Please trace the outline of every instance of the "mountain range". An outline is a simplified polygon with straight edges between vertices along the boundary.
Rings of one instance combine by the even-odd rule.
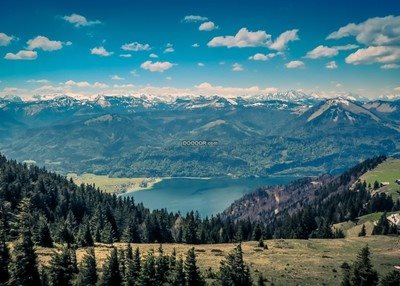
[[[193,96],[182,97],[141,95],[136,97],[103,95],[87,99],[79,99],[67,96],[48,98],[38,96],[25,101],[15,96],[0,98],[0,152],[12,158],[32,161],[51,170],[66,173],[72,171],[80,173],[87,172],[117,176],[262,176],[294,174],[301,176],[340,172],[364,158],[382,154],[395,155],[399,152],[400,132],[400,100],[381,100],[368,101],[348,95],[328,99],[297,91],[289,91],[251,97]],[[185,146],[181,143],[186,140],[200,141],[214,141],[214,146]]]

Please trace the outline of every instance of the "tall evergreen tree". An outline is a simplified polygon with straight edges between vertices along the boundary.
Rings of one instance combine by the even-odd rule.
[[[128,245],[125,256],[125,286],[134,286],[138,282],[140,271],[140,253],[138,247],[136,250],[134,255],[130,244],[128,244]]]
[[[391,270],[387,275],[383,277],[381,282],[380,285],[383,286],[396,286],[400,285],[400,271],[398,270]]]
[[[221,284],[223,286],[252,286],[252,281],[249,268],[244,262],[243,257],[243,252],[240,243],[231,253],[229,253],[225,260],[221,262],[220,270]]]
[[[52,286],[71,286],[74,275],[74,271],[75,271],[72,259],[71,258],[71,250],[66,248],[59,253],[55,253],[52,257],[49,268],[48,272],[49,276],[49,284]]]
[[[363,224],[361,229],[358,235],[359,237],[363,237],[366,236],[366,229],[364,224]]]
[[[186,284],[188,286],[201,286],[205,285],[205,283],[198,267],[196,257],[195,250],[192,246],[192,248],[188,250],[185,261],[184,268]]]
[[[30,201],[28,198],[24,198],[19,205],[19,211],[16,217],[16,221],[18,236],[11,253],[10,272],[10,276],[9,285],[16,286],[35,286],[40,285],[40,277],[37,262],[37,257],[34,249],[34,245],[32,240],[31,225],[31,218]]]
[[[180,257],[176,262],[174,265],[174,266],[170,271],[168,279],[168,285],[175,286],[185,286],[186,284],[184,268],[184,265],[182,257]]]
[[[122,284],[122,277],[121,277],[119,264],[117,251],[114,247],[111,251],[110,255],[109,255],[104,263],[103,268],[103,274],[100,283],[101,286],[110,286],[108,285],[117,286],[121,286]]]
[[[155,280],[156,272],[155,267],[155,263],[154,250],[149,250],[141,268],[140,276],[139,281],[139,285],[144,286],[152,286],[157,285],[157,281]]]
[[[88,248],[86,251],[85,255],[84,255],[80,264],[79,270],[79,274],[77,284],[80,286],[95,286],[97,282],[98,278],[96,268],[96,261],[94,248]]]
[[[155,260],[155,264],[156,268],[155,278],[158,284],[159,285],[163,285],[167,280],[168,273],[169,269],[169,261],[168,257],[164,255],[164,252],[161,245],[158,249],[158,254]]]
[[[6,244],[6,231],[2,213],[0,210],[0,285],[5,285],[9,278],[9,272],[8,270],[10,256],[9,258],[9,252],[8,248]]]

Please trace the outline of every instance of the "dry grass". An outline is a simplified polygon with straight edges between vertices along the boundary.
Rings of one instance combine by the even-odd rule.
[[[269,250],[263,250],[257,247],[258,242],[247,242],[242,244],[245,261],[251,266],[253,273],[260,272],[270,281],[274,281],[275,285],[319,285],[325,283],[325,285],[337,285],[341,282],[342,272],[340,266],[345,261],[350,262],[354,260],[359,249],[368,244],[372,253],[372,262],[379,273],[384,274],[393,269],[394,265],[400,264],[400,237],[369,236],[361,238],[358,237],[332,240],[317,239],[309,240],[266,240]],[[211,267],[213,271],[218,271],[220,262],[226,254],[234,248],[235,244],[214,244],[210,245],[195,245],[199,266],[203,271]],[[170,254],[175,247],[177,254],[183,256],[192,245],[180,244],[163,244],[164,253]],[[99,269],[106,258],[111,248],[107,245],[97,245],[95,251]],[[41,262],[47,264],[54,250],[38,248],[39,257]],[[159,244],[132,244],[133,249],[138,247],[144,256],[149,249],[157,249]],[[78,263],[82,258],[85,250],[80,248],[77,252]],[[125,248],[127,244],[117,243],[116,248]]]

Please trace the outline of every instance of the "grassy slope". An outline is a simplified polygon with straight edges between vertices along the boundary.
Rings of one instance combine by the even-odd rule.
[[[146,178],[111,178],[105,175],[98,175],[87,173],[80,175],[75,174],[77,173],[70,173],[67,175],[68,179],[72,178],[77,185],[84,184],[95,184],[95,186],[106,192],[111,193],[120,193],[122,190],[127,191],[134,191],[146,189],[140,187],[140,183],[144,180],[148,181],[147,188],[149,188],[156,183],[162,180],[159,178],[150,179]]]
[[[243,243],[245,261],[251,265],[254,274],[254,270],[262,272],[269,281],[273,281],[277,285],[322,285],[338,285],[342,277],[342,272],[340,266],[344,261],[350,262],[354,260],[359,249],[368,244],[372,253],[372,262],[379,273],[384,274],[393,269],[394,265],[400,265],[400,239],[395,237],[379,236],[370,236],[362,238],[351,238],[331,240],[316,239],[310,240],[266,240],[269,250],[263,250],[257,247],[257,242],[249,242]],[[210,245],[196,245],[199,266],[204,270],[211,267],[214,272],[218,270],[221,259],[233,248],[235,244],[214,244]],[[183,255],[192,246],[183,244],[166,244],[162,247],[167,254],[171,253],[173,248],[176,248],[178,255]],[[99,267],[103,262],[110,250],[109,246],[96,246],[96,254]],[[39,259],[42,263],[46,263],[51,259],[52,249],[38,248]],[[139,247],[143,254],[150,248],[158,249],[158,244],[133,244],[134,248]],[[81,260],[84,250],[79,248],[77,256],[79,262]],[[115,244],[118,248],[125,247],[124,243]]]
[[[381,192],[382,191],[392,194],[394,199],[399,198],[397,191],[400,191],[400,185],[396,184],[395,181],[396,179],[400,179],[400,160],[392,158],[388,158],[386,161],[379,165],[374,169],[366,173],[360,177],[361,181],[366,181],[368,185],[370,183],[372,187],[375,181],[382,182],[389,182],[389,185],[381,188]]]

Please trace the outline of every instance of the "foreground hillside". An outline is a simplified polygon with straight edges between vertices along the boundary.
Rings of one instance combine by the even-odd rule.
[[[242,244],[245,262],[249,264],[255,281],[259,273],[263,274],[267,281],[279,285],[339,285],[342,280],[343,272],[341,265],[345,262],[351,263],[355,258],[359,250],[367,244],[370,248],[372,255],[372,264],[382,277],[394,269],[394,265],[400,265],[400,241],[398,237],[376,236],[367,236],[369,237],[331,240],[327,239],[295,240],[265,240],[268,249],[259,248],[257,242],[246,242]],[[185,244],[163,244],[162,246],[166,254],[171,254],[175,247],[177,255],[185,257],[187,251],[194,245],[198,264],[204,274],[210,268],[215,274],[219,269],[221,260],[234,248],[235,244],[189,245]],[[97,245],[95,250],[99,271],[111,249],[109,245]],[[39,259],[41,263],[47,265],[54,253],[54,249],[38,248]],[[141,253],[145,253],[150,249],[158,250],[159,244],[132,244],[133,248],[139,247]],[[77,254],[78,263],[80,262],[84,253],[84,249],[78,249]],[[119,249],[125,249],[127,244],[113,244]],[[213,279],[207,279],[207,283],[211,283]]]

